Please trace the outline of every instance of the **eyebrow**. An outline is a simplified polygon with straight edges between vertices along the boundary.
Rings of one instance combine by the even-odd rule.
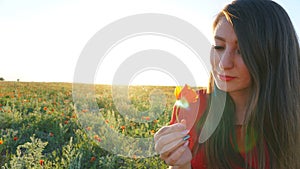
[[[226,39],[222,37],[216,35],[215,37],[214,35],[214,39],[216,39],[220,40],[224,42],[226,42]],[[236,41],[233,43],[238,44],[238,42]]]
[[[219,36],[214,36],[214,39],[217,39],[225,42],[226,40],[223,38]]]

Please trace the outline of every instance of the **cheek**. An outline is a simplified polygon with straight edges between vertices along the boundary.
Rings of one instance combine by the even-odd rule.
[[[252,83],[252,79],[250,74],[248,70],[245,70],[244,74],[245,76],[245,81],[249,81],[248,82],[251,86]]]

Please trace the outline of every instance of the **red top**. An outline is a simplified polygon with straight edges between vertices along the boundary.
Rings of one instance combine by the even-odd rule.
[[[198,143],[198,135],[196,130],[196,126],[197,122],[201,117],[205,111],[206,110],[208,95],[207,95],[205,90],[199,90],[201,91],[197,91],[198,97],[199,95],[197,102],[195,103],[191,103],[188,109],[179,109],[179,111],[176,111],[176,107],[174,107],[170,124],[173,124],[177,122],[176,120],[178,118],[180,122],[180,120],[185,119],[187,123],[187,129],[189,129],[190,130],[189,135],[191,136],[189,139],[189,147],[192,151],[193,146]],[[206,169],[207,164],[206,162],[205,151],[204,146],[201,146],[197,153],[193,158],[191,162],[191,165],[193,169]],[[241,126],[237,126],[236,129],[236,133],[237,141],[238,145],[243,145],[244,141],[243,140],[242,130]],[[254,146],[251,151],[253,151],[254,156],[253,154],[252,160],[251,162],[254,169],[258,168],[257,159],[257,150],[255,146]],[[268,151],[264,151],[266,152],[266,162],[267,160],[266,168],[270,168],[269,165]],[[246,155],[243,151],[239,153],[244,157],[245,160]],[[233,169],[241,169],[243,168],[232,166]],[[176,112],[177,112],[178,116],[176,119]],[[239,148],[240,152],[242,149],[243,148]]]

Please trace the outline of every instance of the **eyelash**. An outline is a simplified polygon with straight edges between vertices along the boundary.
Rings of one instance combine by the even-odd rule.
[[[216,50],[224,50],[225,48],[226,47],[220,46],[215,46],[214,44],[213,48]],[[240,54],[240,50],[238,48],[237,53]]]
[[[214,46],[212,47],[216,50],[223,50],[225,48],[221,46]]]

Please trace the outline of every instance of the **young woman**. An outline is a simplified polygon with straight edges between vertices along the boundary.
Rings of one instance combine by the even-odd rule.
[[[211,52],[212,76],[210,85],[207,90],[198,91],[198,102],[191,104],[192,109],[178,111],[174,108],[171,124],[160,129],[154,136],[156,150],[162,159],[172,168],[187,168],[236,169],[240,168],[259,169],[295,169],[300,168],[299,162],[300,104],[300,55],[299,44],[295,30],[286,11],[278,4],[269,0],[236,0],[224,8],[217,16],[213,25],[214,41]],[[218,126],[206,142],[199,144],[199,137],[207,116],[215,111],[211,106],[217,105],[212,102],[222,95],[226,95],[225,106]],[[196,112],[197,120],[194,125],[189,116]],[[188,140],[184,139],[187,135],[191,136]]]

